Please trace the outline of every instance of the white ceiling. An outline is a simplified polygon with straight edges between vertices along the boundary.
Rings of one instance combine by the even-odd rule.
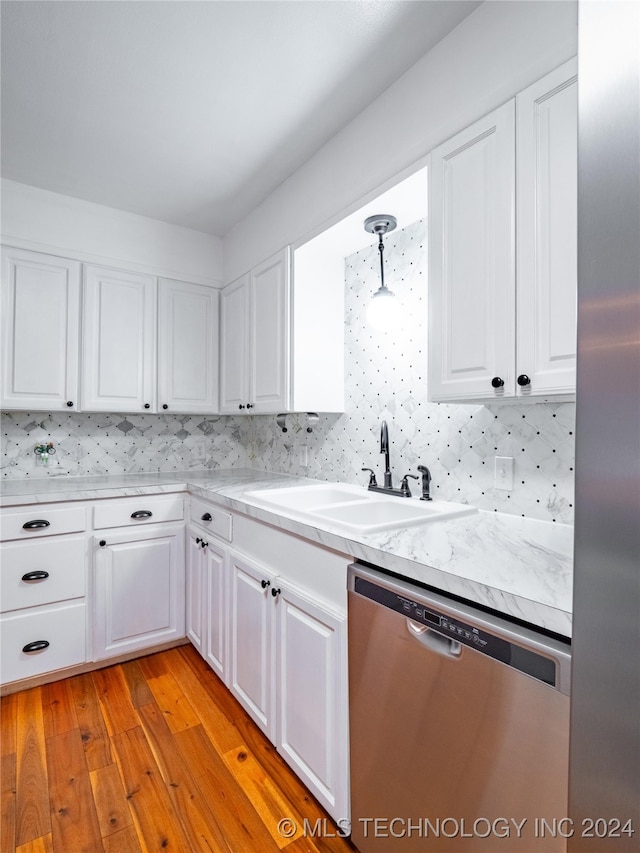
[[[172,0],[2,0],[2,174],[5,178],[222,236],[330,138],[480,4],[462,0]]]

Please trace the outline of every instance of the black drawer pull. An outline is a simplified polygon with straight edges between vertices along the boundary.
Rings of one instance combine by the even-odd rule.
[[[32,653],[43,650],[49,647],[50,644],[49,641],[43,640],[39,640],[27,644],[23,647],[22,651],[25,653]]]
[[[27,581],[25,582],[43,580],[49,577],[49,572],[42,570],[35,570],[22,575],[22,581]]]
[[[212,517],[210,513],[209,512],[205,512],[201,517],[202,522],[203,521],[207,521],[207,522],[212,520]]]
[[[145,510],[142,510],[131,513],[131,519],[137,519],[148,518],[152,517],[152,512]]]
[[[23,524],[23,529],[27,530],[45,528],[50,526],[50,522],[46,520],[33,520]]]

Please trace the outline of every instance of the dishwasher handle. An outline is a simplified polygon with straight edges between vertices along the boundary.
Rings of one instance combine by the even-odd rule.
[[[458,641],[440,634],[428,627],[420,624],[408,618],[405,619],[409,635],[430,650],[450,658],[459,658],[462,650],[462,645]]]

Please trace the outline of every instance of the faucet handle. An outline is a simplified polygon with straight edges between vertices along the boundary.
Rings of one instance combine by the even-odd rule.
[[[411,497],[411,493],[408,482],[408,478],[410,477],[416,480],[420,478],[416,475],[409,474],[405,474],[402,479],[400,488],[403,496]]]
[[[377,486],[377,482],[375,473],[373,469],[367,468],[364,468],[360,469],[364,472],[366,471],[370,472],[369,485],[370,486],[368,487]]]

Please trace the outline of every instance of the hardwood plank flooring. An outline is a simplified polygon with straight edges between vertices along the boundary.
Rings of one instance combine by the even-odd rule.
[[[338,834],[335,825],[220,681],[191,646],[184,646],[2,698],[0,712],[2,787],[0,853],[209,853],[354,853],[354,846]],[[278,834],[278,821],[290,817],[298,827],[288,838]],[[323,825],[324,836],[303,834],[304,820],[312,827]]]

